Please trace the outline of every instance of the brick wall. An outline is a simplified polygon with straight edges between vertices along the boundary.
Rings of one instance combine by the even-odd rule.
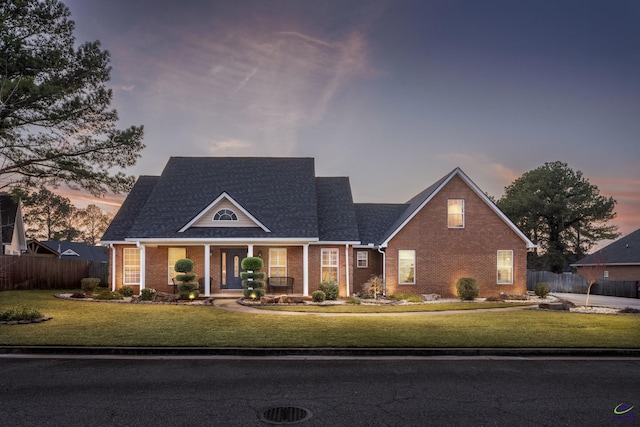
[[[473,277],[480,283],[480,297],[497,295],[501,292],[526,293],[526,246],[524,241],[460,178],[456,176],[392,239],[386,251],[387,266],[386,275],[387,295],[403,292],[422,294],[427,293],[436,293],[444,297],[457,297],[455,285],[460,277]],[[416,283],[412,285],[398,285],[398,251],[403,249],[416,250]],[[513,250],[514,260],[514,283],[510,285],[497,285],[497,250]],[[447,202],[448,198],[461,198],[465,200],[465,227],[461,229],[450,229],[447,225]]]

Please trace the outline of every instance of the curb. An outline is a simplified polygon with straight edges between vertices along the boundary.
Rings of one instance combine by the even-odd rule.
[[[66,356],[70,355],[85,356],[216,356],[239,357],[356,357],[373,358],[396,357],[513,357],[517,358],[534,357],[549,357],[568,358],[575,357],[594,358],[611,357],[640,358],[640,349],[610,348],[249,348],[227,347],[80,347],[58,346],[28,346],[22,347],[0,346],[0,355],[33,355]]]

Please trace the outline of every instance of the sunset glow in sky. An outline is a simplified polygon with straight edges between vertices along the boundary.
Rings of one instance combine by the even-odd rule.
[[[62,0],[70,7],[78,41],[98,40],[111,52],[113,104],[120,114],[121,127],[144,124],[146,150],[129,175],[159,175],[170,156],[294,156],[315,157],[317,176],[350,176],[355,202],[404,202],[458,166],[483,190],[497,199],[514,179],[546,162],[559,160],[580,171],[606,195],[618,200],[616,223],[625,234],[640,227],[640,3],[636,0],[538,0],[534,1],[418,0],[389,1],[367,0],[208,0]],[[123,197],[102,201],[119,203]]]

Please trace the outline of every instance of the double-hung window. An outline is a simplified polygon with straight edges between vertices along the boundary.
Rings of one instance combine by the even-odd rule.
[[[339,273],[339,250],[336,248],[325,248],[321,250],[321,282],[329,282],[338,283]]]
[[[448,228],[465,228],[464,207],[464,199],[448,199],[447,211],[448,215]]]
[[[357,268],[368,268],[368,257],[369,253],[366,251],[358,251],[357,254]]]
[[[140,282],[141,271],[140,254],[141,252],[139,248],[123,248],[123,284],[139,284]]]
[[[269,277],[287,277],[287,252],[286,248],[269,248]]]
[[[497,250],[497,284],[513,284],[513,250]]]
[[[416,250],[398,250],[398,278],[399,284],[415,284],[415,276],[416,254]]]

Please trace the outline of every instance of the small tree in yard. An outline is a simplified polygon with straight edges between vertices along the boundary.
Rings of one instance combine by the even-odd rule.
[[[362,286],[362,292],[368,295],[372,295],[376,299],[378,294],[379,295],[383,293],[384,283],[382,276],[372,275],[370,279]]]
[[[479,294],[479,284],[475,279],[471,278],[462,278],[457,281],[456,286],[458,297],[462,300],[468,300],[473,301]]]
[[[198,284],[195,280],[197,276],[195,273],[192,273],[194,269],[194,264],[192,260],[187,258],[183,258],[178,260],[175,264],[174,268],[176,272],[181,273],[181,274],[176,275],[176,279],[180,282],[178,287],[180,299],[191,299],[199,297]]]
[[[262,259],[258,257],[248,257],[242,260],[241,266],[244,271],[240,273],[245,298],[258,299],[264,296],[265,292],[264,288],[265,284],[264,280],[265,276],[265,273],[256,271],[262,269],[264,264]]]

